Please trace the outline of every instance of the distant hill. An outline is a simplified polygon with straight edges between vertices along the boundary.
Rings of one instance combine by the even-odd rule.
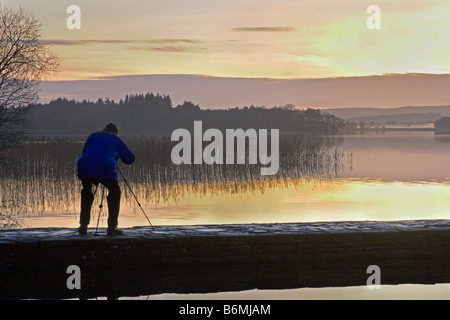
[[[40,103],[45,103],[62,96],[69,97],[79,101],[84,99],[95,100],[99,97],[108,97],[117,101],[130,93],[158,92],[170,95],[175,105],[181,104],[186,100],[195,102],[204,108],[213,109],[225,109],[250,105],[271,107],[289,104],[304,108],[351,108],[366,107],[395,108],[405,106],[445,105],[450,103],[449,89],[450,85],[450,74],[393,74],[374,76],[346,77],[313,79],[283,79],[218,77],[202,75],[134,75],[96,78],[89,80],[55,81],[41,81]],[[416,110],[407,113],[423,113]]]
[[[408,106],[396,108],[346,108],[324,109],[324,111],[350,122],[364,122],[368,123],[373,122],[379,124],[388,124],[393,122],[398,123],[431,123],[443,117],[450,116],[450,105],[444,106]]]

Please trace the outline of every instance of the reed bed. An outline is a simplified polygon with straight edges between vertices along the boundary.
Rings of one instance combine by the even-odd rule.
[[[174,165],[171,160],[171,151],[175,143],[167,136],[153,136],[135,135],[122,138],[136,155],[136,160],[133,165],[120,167],[131,187],[142,203],[176,202],[190,192],[199,196],[256,192],[264,193],[268,189],[296,185],[301,187],[302,183],[313,180],[330,179],[336,177],[349,164],[349,158],[339,146],[339,141],[332,137],[309,135],[280,135],[280,168],[275,176],[260,176],[261,165],[245,164],[222,165],[193,164]],[[4,152],[0,161],[0,216],[42,212],[60,212],[68,210],[76,210],[79,204],[81,184],[77,178],[76,163],[81,154],[86,137],[80,136],[56,137],[47,136],[43,137],[31,137],[26,141]],[[123,187],[123,202],[133,203],[134,199],[128,189]]]

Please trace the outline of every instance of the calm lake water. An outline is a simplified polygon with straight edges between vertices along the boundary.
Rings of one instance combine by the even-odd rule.
[[[302,142],[298,145],[299,149],[290,155],[295,161],[286,160],[284,170],[279,178],[271,180],[261,180],[252,175],[252,168],[247,168],[237,175],[230,177],[230,171],[237,172],[242,169],[235,168],[226,173],[222,167],[192,174],[192,167],[184,170],[148,167],[153,160],[150,155],[132,166],[121,167],[153,225],[173,225],[265,223],[357,220],[450,219],[450,136],[435,136],[432,132],[401,132],[375,133],[338,136],[310,144]],[[73,140],[71,146],[46,142],[39,144],[33,143],[33,148],[41,148],[21,155],[22,167],[31,172],[40,171],[35,177],[22,175],[18,172],[3,174],[1,187],[2,201],[0,220],[4,228],[47,227],[78,227],[79,193],[81,187],[74,174],[76,158],[81,151],[83,140]],[[255,291],[236,293],[219,293],[208,295],[153,295],[152,299],[171,298],[277,299],[340,298],[422,298],[446,299],[450,297],[449,285],[431,286],[409,285],[391,287],[387,286],[380,290],[369,290],[365,288],[337,288]],[[124,193],[119,221],[120,227],[145,226],[148,222],[122,182]],[[97,219],[100,196],[98,191],[92,212],[93,220]],[[100,227],[106,227],[106,211],[100,219]],[[42,157],[42,148],[48,151],[46,157]],[[54,153],[64,158],[55,160]],[[48,174],[42,175],[42,167]],[[33,160],[42,161],[33,165]]]
[[[157,189],[154,182],[143,181],[147,172],[140,165],[122,166],[122,170],[134,190],[153,225],[263,223],[356,220],[450,219],[450,136],[436,136],[431,132],[392,132],[388,133],[370,133],[362,135],[347,135],[336,137],[331,148],[326,149],[332,158],[339,153],[340,159],[337,163],[322,156],[323,166],[332,167],[323,170],[319,169],[312,173],[290,174],[278,180],[263,180],[234,177],[225,181],[220,177],[212,182],[198,179],[194,185],[190,184],[192,175],[181,185],[166,178],[166,186],[162,186],[159,179]],[[31,227],[78,227],[78,220],[80,183],[74,176],[77,152],[73,152],[73,160],[66,156],[56,160],[63,164],[63,168],[53,169],[51,153],[58,151],[52,148],[46,158],[40,159],[36,169],[30,169],[32,162],[25,165],[33,176],[35,170],[56,171],[50,176],[22,177],[18,173],[3,181],[2,215],[4,228]],[[145,226],[148,222],[129,193],[125,184],[120,182],[124,193],[119,221],[120,227]],[[99,190],[92,211],[93,217],[97,217],[101,194]],[[102,211],[100,227],[106,226],[106,212]],[[21,157],[24,163],[37,158],[34,154],[28,154],[28,161]],[[78,148],[83,146],[79,141]],[[147,165],[145,159],[140,160]]]

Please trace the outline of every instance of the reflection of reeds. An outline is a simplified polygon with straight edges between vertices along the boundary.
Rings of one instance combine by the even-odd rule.
[[[136,156],[136,162],[130,166],[121,166],[123,172],[138,198],[153,203],[176,201],[188,193],[194,193],[200,195],[231,194],[247,192],[264,192],[265,189],[289,185],[303,180],[335,177],[344,167],[345,156],[332,137],[295,135],[280,136],[280,169],[276,176],[260,176],[260,165],[208,165],[204,164],[188,165],[174,165],[170,157],[172,148],[175,144],[166,136],[128,136],[123,138]],[[8,150],[2,163],[0,171],[0,198],[1,202],[0,213],[22,213],[47,211],[76,210],[79,202],[80,183],[76,176],[76,160],[80,157],[85,137],[53,138],[51,137],[31,138],[26,142]],[[127,188],[123,188],[124,202],[133,203],[133,199]]]

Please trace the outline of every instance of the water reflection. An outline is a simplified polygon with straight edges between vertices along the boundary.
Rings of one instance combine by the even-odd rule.
[[[433,285],[411,284],[403,284],[399,285],[382,285],[380,290],[371,290],[364,286],[317,288],[307,288],[276,290],[260,290],[256,289],[237,292],[225,292],[202,294],[164,294],[136,297],[121,297],[121,299],[146,300],[448,300],[450,297],[450,284],[437,284]]]
[[[339,138],[302,135],[285,135],[280,137],[280,170],[276,176],[260,176],[260,165],[183,165],[177,166],[172,163],[170,156],[174,143],[170,141],[170,137],[160,136],[129,136],[124,139],[136,155],[137,161],[131,166],[123,167],[122,170],[135,193],[142,203],[156,205],[172,203],[177,204],[183,199],[194,196],[200,198],[239,194],[263,194],[269,190],[278,190],[292,185],[299,186],[308,181],[318,181],[335,177],[341,172],[349,162],[348,157],[338,145],[343,141]],[[0,171],[0,193],[1,203],[0,212],[3,222],[3,228],[21,228],[21,222],[15,218],[25,214],[78,212],[80,184],[76,176],[76,159],[80,156],[85,137],[70,137],[35,137],[16,147],[8,150],[4,157]],[[127,188],[123,188],[123,203],[125,208],[134,206],[134,199]],[[197,209],[202,207],[199,202]]]
[[[412,132],[369,133],[362,135],[350,135],[342,136],[343,142],[341,146],[345,151],[353,154],[352,161],[352,170],[343,173],[343,177],[381,179],[385,181],[400,181],[404,182],[425,181],[446,181],[450,175],[449,165],[450,157],[450,136],[437,136],[430,132]]]
[[[450,158],[450,136],[434,136],[432,132],[401,132],[342,136],[336,137],[284,136],[280,142],[280,170],[277,176],[262,178],[258,165],[210,166],[206,165],[172,166],[170,157],[171,143],[168,137],[133,136],[124,138],[139,157],[134,165],[120,167],[154,225],[196,224],[251,223],[368,220],[449,219],[448,207],[450,200],[449,162]],[[76,160],[81,152],[85,137],[47,138],[34,138],[17,148],[9,150],[6,161],[0,168],[0,227],[7,228],[38,227],[74,227],[78,225],[80,183],[76,177]],[[123,198],[119,223],[123,228],[149,224],[122,181]],[[93,203],[93,215],[97,218],[100,196]],[[99,221],[102,228],[106,222],[106,213]]]

